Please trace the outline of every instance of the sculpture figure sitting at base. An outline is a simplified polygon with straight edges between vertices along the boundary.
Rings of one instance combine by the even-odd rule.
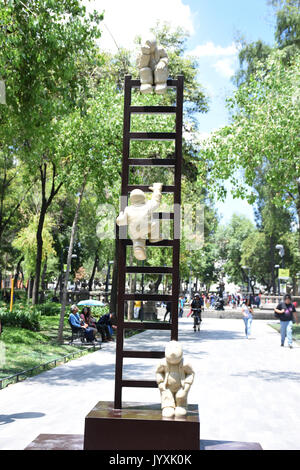
[[[147,200],[144,192],[139,189],[134,189],[130,194],[130,201],[131,205],[126,207],[124,211],[121,211],[116,221],[119,226],[128,225],[128,231],[133,243],[133,254],[137,260],[146,260],[146,238],[149,238],[150,242],[154,243],[160,241],[161,239],[159,235],[159,220],[153,220],[152,215],[154,211],[159,207],[162,195],[162,183],[155,183],[150,188],[153,192],[151,200]]]
[[[162,416],[170,418],[174,417],[184,417],[187,413],[187,396],[194,379],[194,371],[190,364],[183,364],[183,354],[181,345],[176,341],[170,341],[165,348],[165,360],[158,365],[156,372],[156,379],[161,395],[161,400]]]
[[[137,60],[137,65],[140,71],[140,75],[141,85],[140,90],[142,94],[151,93],[153,89],[153,83],[155,86],[155,92],[158,94],[164,94],[167,90],[168,68],[168,58],[167,54],[163,48],[158,46],[154,36],[149,38],[141,48],[141,53]]]

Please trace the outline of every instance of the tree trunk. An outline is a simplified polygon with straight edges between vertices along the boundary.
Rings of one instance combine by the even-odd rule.
[[[100,241],[99,243],[96,250],[95,255],[93,268],[90,279],[89,280],[88,286],[88,290],[91,291],[95,275],[99,260],[99,256],[98,251],[100,247]]]
[[[32,295],[32,301],[33,305],[37,304],[39,300],[39,291],[41,271],[42,262],[43,246],[43,242],[42,233],[47,209],[45,204],[42,204],[36,237],[37,243],[36,265],[35,268],[35,276]]]
[[[27,295],[28,300],[30,300],[32,298],[33,286],[34,280],[32,276],[31,274],[28,280]]]
[[[39,298],[40,303],[43,303],[45,299],[45,291],[46,287],[45,284],[45,280],[47,269],[47,257],[46,257],[43,268],[41,280],[41,291],[40,300]]]
[[[61,277],[61,272],[58,277],[56,285],[54,291],[54,295],[56,298],[57,294],[57,290],[59,285],[60,285]]]
[[[21,261],[22,262],[24,257],[22,256],[19,260],[17,265],[15,274],[14,279],[14,285],[16,288],[17,284],[18,278],[21,271],[20,269],[21,265]],[[1,282],[0,285],[1,287]]]
[[[118,242],[116,238],[115,243],[115,251],[113,268],[112,281],[112,285],[110,299],[109,309],[110,313],[114,313],[117,314],[117,291],[118,281],[117,283],[118,277],[118,251],[117,246],[118,248]]]
[[[68,252],[67,263],[67,267],[65,275],[65,279],[63,291],[61,310],[59,326],[58,337],[58,342],[61,343],[63,342],[63,335],[64,319],[66,307],[67,299],[67,290],[70,271],[72,256],[72,254],[74,243],[77,226],[79,214],[80,207],[85,187],[86,181],[86,177],[85,179],[80,192],[76,209],[75,216],[73,221],[70,242]]]
[[[63,183],[59,183],[55,189],[56,167],[52,162],[52,185],[49,197],[46,198],[47,167],[46,163],[42,164],[44,165],[40,165],[40,176],[41,184],[42,202],[38,226],[36,237],[37,243],[37,250],[35,272],[35,278],[32,296],[32,301],[34,305],[38,303],[39,299],[39,289],[41,272],[42,258],[43,246],[43,242],[42,233],[45,220],[46,213],[55,195],[57,194]]]
[[[155,282],[154,284],[155,288],[154,290],[156,294],[157,293],[160,285],[162,281],[163,277],[163,276],[164,275],[160,274],[159,273],[158,278]]]

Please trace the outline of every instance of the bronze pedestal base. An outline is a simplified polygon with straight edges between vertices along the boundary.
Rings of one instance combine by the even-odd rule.
[[[160,405],[133,403],[124,403],[122,410],[114,409],[112,402],[99,402],[86,417],[85,422],[84,445],[84,450],[195,450],[199,450],[200,434],[200,425],[198,409],[198,405],[188,405],[188,415],[184,418],[162,418]]]
[[[83,435],[74,434],[40,434],[37,438],[28,445],[24,450],[83,450]]]

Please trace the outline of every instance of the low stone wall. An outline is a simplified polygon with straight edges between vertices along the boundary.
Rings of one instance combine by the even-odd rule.
[[[202,314],[202,318],[213,318],[234,319],[242,319],[243,317],[241,310],[234,310],[236,309],[228,310],[226,309],[225,311],[207,310],[205,310]],[[253,315],[253,319],[258,320],[256,319],[269,320],[276,320],[274,315],[273,310],[256,310],[255,308]]]

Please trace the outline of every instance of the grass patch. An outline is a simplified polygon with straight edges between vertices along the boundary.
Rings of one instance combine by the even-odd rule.
[[[73,346],[65,344],[60,345],[57,341],[57,337],[59,321],[59,315],[47,317],[43,315],[40,321],[41,329],[38,333],[23,328],[6,326],[0,338],[2,358],[0,356],[0,379],[40,365],[53,360],[61,358],[66,355],[81,349],[84,353],[84,348],[77,346]],[[71,330],[65,318],[64,339],[67,342],[71,336]]]
[[[300,325],[294,324],[293,327],[293,339],[297,341],[300,341]],[[278,323],[273,323],[268,325],[270,326],[276,330],[276,331],[280,332],[280,324]]]
[[[16,326],[4,325],[3,332],[0,338],[0,379],[10,376],[41,365],[50,361],[62,359],[65,355],[76,352],[80,352],[86,354],[94,349],[88,349],[80,344],[75,346],[64,344],[58,344],[57,339],[60,315],[52,315],[50,316],[43,315],[39,316],[39,331],[34,331]],[[64,323],[64,342],[70,341],[71,336],[71,330],[68,321],[68,315],[66,315]],[[128,337],[140,333],[142,330],[127,330],[125,336]],[[43,371],[42,367],[33,372],[33,376]]]

